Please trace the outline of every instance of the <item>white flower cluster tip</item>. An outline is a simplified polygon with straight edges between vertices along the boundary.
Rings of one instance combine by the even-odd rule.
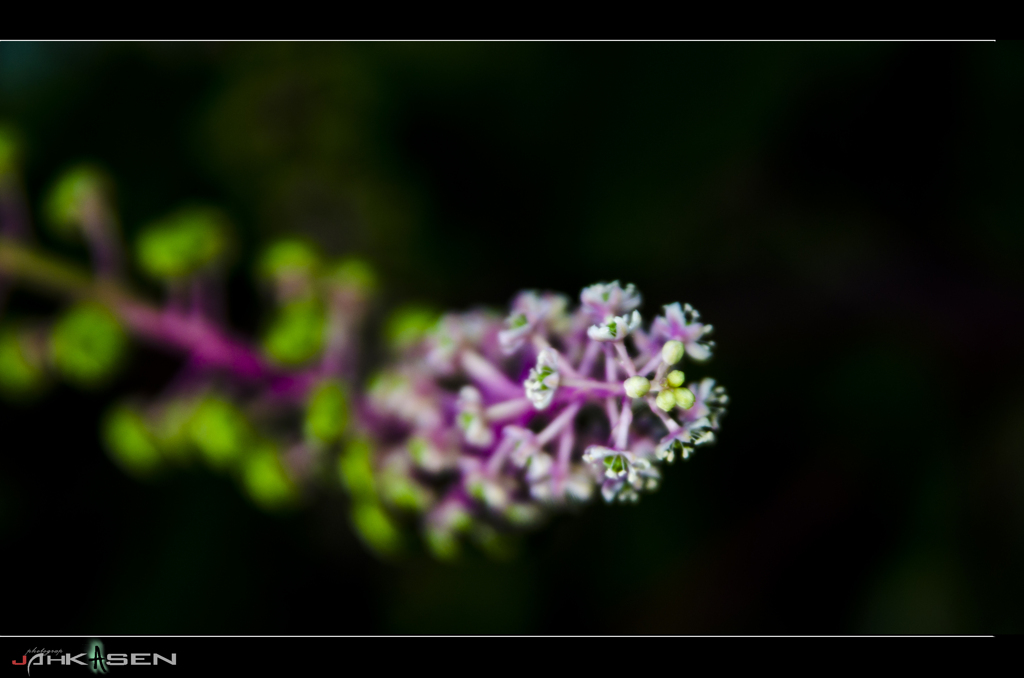
[[[567,502],[588,500],[598,488],[605,501],[636,501],[642,493],[656,489],[662,478],[659,464],[690,456],[696,448],[713,442],[728,399],[723,388],[709,378],[685,383],[684,362],[707,360],[712,344],[705,338],[710,330],[691,307],[672,304],[645,329],[638,308],[641,298],[635,287],[614,282],[585,287],[573,312],[562,295],[529,291],[517,295],[506,321],[484,312],[446,315],[431,332],[405,350],[398,369],[406,385],[390,397],[373,400],[368,415],[389,455],[410,454],[414,463],[387,466],[409,470],[406,486],[420,486],[435,504],[425,509],[428,542],[450,548],[460,534],[469,536],[531,525]]]

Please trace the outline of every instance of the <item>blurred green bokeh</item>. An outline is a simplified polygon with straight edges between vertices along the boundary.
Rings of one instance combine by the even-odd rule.
[[[92,304],[83,304],[71,308],[58,319],[51,332],[50,341],[50,357],[55,367],[70,381],[84,387],[94,387],[103,383],[110,378],[121,362],[127,347],[127,338],[118,318],[110,311],[104,307]]]
[[[193,207],[181,210],[162,220],[145,228],[140,235],[137,244],[137,258],[143,270],[152,277],[163,280],[181,279],[208,266],[225,255],[229,245],[229,238],[227,224],[222,214],[214,208]]]

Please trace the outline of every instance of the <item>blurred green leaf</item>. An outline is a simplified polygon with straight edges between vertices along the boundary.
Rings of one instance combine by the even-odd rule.
[[[155,278],[163,280],[180,279],[196,272],[224,257],[229,247],[229,231],[226,218],[221,212],[212,208],[196,207],[182,210],[145,228],[139,238],[136,250],[139,264],[146,273]]]
[[[243,481],[247,492],[254,502],[265,509],[273,511],[287,507],[297,499],[297,489],[288,475],[274,446],[269,443],[264,443],[252,454],[245,459],[243,471]]]
[[[357,533],[368,546],[380,555],[387,556],[395,554],[401,546],[400,533],[382,507],[373,500],[360,500],[353,505],[351,514],[352,524]]]
[[[320,267],[320,258],[313,246],[301,240],[290,239],[276,242],[265,251],[259,261],[258,268],[259,275],[264,278],[273,279],[284,277],[312,277]]]
[[[0,393],[15,398],[30,396],[39,392],[45,384],[45,368],[42,353],[33,349],[29,338],[15,328],[5,328],[0,333]]]
[[[353,498],[360,501],[374,499],[376,495],[374,474],[371,462],[373,451],[371,444],[363,439],[356,439],[348,443],[338,461],[338,470],[341,481]]]
[[[304,299],[290,302],[281,307],[265,336],[263,345],[268,355],[277,363],[288,366],[300,365],[314,358],[322,348],[326,323],[326,316],[322,304],[314,299]]]
[[[70,381],[84,387],[95,387],[111,376],[125,354],[128,339],[117,318],[107,308],[93,304],[82,304],[71,309],[58,320],[51,333],[50,340],[50,354],[55,367]]]
[[[360,259],[350,258],[338,263],[329,270],[325,277],[325,281],[329,286],[342,289],[348,289],[365,294],[375,291],[377,284],[377,277],[372,267],[366,262]]]
[[[103,437],[109,453],[118,464],[131,474],[138,476],[150,476],[161,464],[161,455],[145,420],[135,409],[127,405],[121,405],[114,408],[108,415],[103,426]]]
[[[160,448],[167,457],[179,461],[185,460],[194,444],[191,433],[191,423],[198,404],[192,399],[173,399],[166,403],[160,412],[155,422],[152,433]]]
[[[342,384],[335,380],[328,380],[318,385],[313,391],[310,397],[306,412],[305,423],[305,432],[307,437],[323,445],[329,444],[337,441],[344,432],[347,426],[349,416],[347,398]]]
[[[207,396],[199,404],[190,422],[190,433],[194,443],[210,464],[216,468],[225,468],[235,463],[243,454],[250,435],[249,425],[243,414],[230,402],[218,396]]]
[[[389,317],[385,324],[384,332],[385,338],[389,346],[394,349],[401,349],[412,345],[424,338],[427,334],[438,322],[440,314],[429,308],[417,305],[410,305],[395,310]]]
[[[111,191],[112,185],[110,180],[103,171],[92,165],[79,165],[67,171],[59,177],[50,191],[44,205],[44,212],[48,223],[61,235],[71,235],[82,222],[89,217],[89,211],[97,208]]]

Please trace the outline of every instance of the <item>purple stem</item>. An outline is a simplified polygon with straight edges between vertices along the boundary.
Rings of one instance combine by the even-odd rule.
[[[556,494],[561,494],[561,486],[565,478],[568,474],[569,465],[574,444],[574,428],[568,427],[562,431],[559,442],[559,446],[556,470]]]
[[[615,376],[615,364],[612,356],[610,347],[605,344],[603,350],[605,361],[605,377],[607,382],[612,383],[616,381]],[[608,396],[605,401],[606,409],[610,425],[614,428],[618,422],[617,409],[614,396]]]
[[[532,406],[532,402],[526,398],[518,398],[490,405],[485,411],[485,417],[490,422],[498,422],[502,420],[511,419],[527,412]]]
[[[579,374],[585,376],[589,376],[593,368],[593,365],[600,349],[599,342],[588,338],[588,344],[586,348],[578,370]]]
[[[622,410],[615,433],[615,445],[616,449],[623,450],[627,449],[629,428],[632,422],[632,411],[630,399],[624,399]]]
[[[486,471],[488,475],[492,476],[499,472],[505,460],[510,452],[514,449],[517,439],[506,434],[502,439],[495,451],[487,462]]]
[[[227,369],[246,379],[256,380],[271,376],[273,372],[258,353],[247,345],[224,334],[217,328],[201,318],[191,317],[172,310],[160,311],[138,302],[123,300],[118,305],[119,312],[129,327],[141,337],[160,345],[185,351],[209,366]]]
[[[570,405],[561,413],[537,435],[536,441],[537,445],[542,447],[556,437],[566,425],[572,422],[581,407],[581,403],[575,403]]]
[[[629,377],[635,376],[637,373],[634,365],[622,341],[616,341],[614,345],[620,359],[620,363]]]
[[[656,353],[637,373],[641,375],[646,375],[655,370],[662,361],[660,353]]]
[[[490,391],[493,395],[507,399],[519,396],[523,393],[522,387],[515,384],[496,367],[482,356],[472,350],[464,350],[462,355],[461,363],[467,374],[484,389]]]

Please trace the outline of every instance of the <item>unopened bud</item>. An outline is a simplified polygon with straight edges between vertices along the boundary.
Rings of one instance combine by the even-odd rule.
[[[627,395],[631,398],[638,398],[643,396],[649,392],[650,388],[650,383],[648,379],[642,376],[637,375],[629,378],[624,382],[624,387]]]
[[[688,409],[693,406],[695,399],[694,395],[688,388],[676,388],[671,391],[675,403],[684,409]]]
[[[674,388],[682,386],[685,376],[683,372],[678,370],[674,370],[668,374],[666,380],[669,385]]]
[[[667,412],[672,410],[676,405],[676,401],[672,391],[668,390],[659,391],[656,401],[656,405],[663,410]]]
[[[685,350],[682,342],[675,340],[670,340],[665,343],[662,349],[662,358],[666,364],[673,365],[677,363],[682,359]]]

